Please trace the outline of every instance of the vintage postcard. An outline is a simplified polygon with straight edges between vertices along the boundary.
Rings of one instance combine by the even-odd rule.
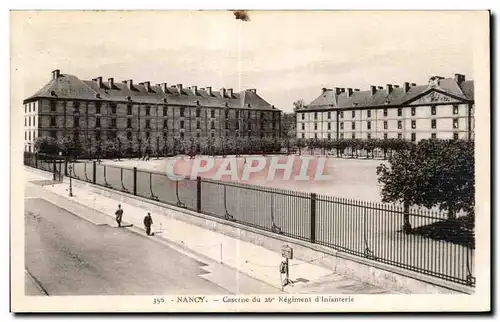
[[[289,11],[227,10],[211,11],[16,11],[10,12],[11,54],[11,311],[16,312],[325,312],[490,311],[490,11]]]

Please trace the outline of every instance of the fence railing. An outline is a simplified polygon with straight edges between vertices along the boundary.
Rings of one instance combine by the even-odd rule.
[[[230,182],[217,181],[203,178],[172,180],[165,173],[128,168],[83,161],[63,164],[64,174],[76,179],[168,204],[301,240],[326,246],[346,253],[395,266],[464,285],[475,287],[474,261],[475,249],[474,222],[471,218],[464,216],[454,219],[448,219],[445,214],[423,209],[413,209],[406,214],[401,206],[359,201],[324,195]],[[54,161],[25,155],[25,165],[54,173]],[[410,233],[402,231],[403,219],[406,215],[412,227]]]

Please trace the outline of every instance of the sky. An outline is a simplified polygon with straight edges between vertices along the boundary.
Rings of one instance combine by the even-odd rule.
[[[50,81],[52,69],[88,80],[100,76],[105,80],[111,76],[117,81],[133,79],[135,83],[149,81],[153,84],[162,83],[214,88],[233,88],[235,92],[256,87],[258,95],[285,112],[292,112],[294,100],[304,99],[307,104],[320,94],[322,88],[349,87],[367,90],[370,85],[400,84],[406,81],[425,84],[432,75],[451,77],[456,73],[465,74],[467,79],[473,78],[474,35],[478,30],[474,21],[485,12],[413,12],[281,11],[251,11],[247,22],[235,19],[233,13],[228,11],[20,11],[11,13],[11,34],[12,104],[20,103]]]

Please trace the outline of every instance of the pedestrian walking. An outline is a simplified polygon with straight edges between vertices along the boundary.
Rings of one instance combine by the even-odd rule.
[[[122,209],[120,204],[119,203],[118,208],[115,213],[116,219],[117,224],[118,222],[118,227],[121,227],[121,225],[123,214],[123,209]]]
[[[147,236],[148,235],[155,235],[151,233],[151,227],[153,223],[153,221],[150,213],[148,212],[144,219],[144,224]]]

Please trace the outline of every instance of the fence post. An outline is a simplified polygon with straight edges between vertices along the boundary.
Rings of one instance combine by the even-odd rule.
[[[197,178],[197,212],[200,213],[201,213],[201,178],[199,175]]]
[[[92,181],[95,185],[96,181],[96,161],[93,161],[93,170]]]
[[[38,154],[35,154],[35,168],[38,169]]]
[[[316,193],[311,193],[310,196],[310,213],[311,217],[310,224],[310,235],[311,243],[315,243],[316,241]]]
[[[64,166],[64,176],[68,176],[68,161],[69,160],[65,159]]]
[[[133,170],[133,194],[136,195],[137,195],[137,167],[134,167]]]
[[[56,160],[54,156],[53,163],[53,179],[55,182],[56,178],[56,170],[57,172],[56,165]]]

